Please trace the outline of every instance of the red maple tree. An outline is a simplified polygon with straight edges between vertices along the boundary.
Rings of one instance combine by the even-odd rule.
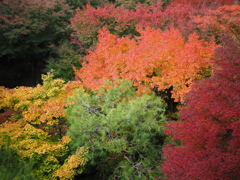
[[[199,15],[195,17],[194,18],[195,23],[198,23],[198,26],[201,30],[201,36],[205,38],[206,39],[209,37],[213,36],[217,40],[223,34],[227,34],[231,36],[234,40],[238,42],[238,46],[240,42],[240,5],[233,5],[231,6],[222,6],[215,10],[211,10],[206,12],[203,16],[199,16]]]
[[[168,180],[203,179],[218,179],[231,180],[240,178],[240,103],[240,54],[240,50],[236,43],[230,36],[225,36],[221,41],[223,46],[216,49],[218,56],[215,62],[214,75],[207,79],[202,80],[195,84],[186,99],[186,106],[181,109],[181,116],[182,122],[172,122],[165,127],[165,133],[172,136],[173,140],[181,140],[180,144],[177,143],[169,144],[163,149],[164,161],[162,168],[160,168]]]

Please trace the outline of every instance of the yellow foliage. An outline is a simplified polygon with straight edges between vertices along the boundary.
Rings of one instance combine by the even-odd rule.
[[[8,89],[0,86],[0,109],[9,108],[19,112],[18,118],[12,117],[9,119],[13,120],[0,124],[0,147],[5,145],[10,136],[10,148],[15,149],[23,160],[33,158],[36,162],[36,168],[32,171],[36,176],[42,179],[57,179],[57,176],[54,175],[61,166],[63,164],[58,160],[65,157],[69,153],[68,145],[71,140],[70,138],[64,135],[66,116],[65,118],[64,110],[68,103],[64,100],[73,94],[76,88],[83,88],[79,82],[69,82],[65,85],[63,80],[59,79],[52,80],[52,74],[42,75],[43,85],[38,85],[35,87],[19,87],[12,89]],[[86,160],[82,157],[83,153],[68,158],[71,170],[72,173],[76,173],[75,167],[83,166]],[[77,157],[76,165],[74,164],[73,159]]]
[[[49,141],[48,140],[50,136],[45,132],[40,129],[38,129],[33,126],[29,124],[24,125],[23,127],[23,122],[19,121],[18,122],[12,123],[7,122],[3,123],[0,127],[0,139],[1,141],[0,146],[3,145],[6,138],[6,135],[10,137],[11,138],[11,142],[10,147],[14,149],[18,149],[22,157],[27,157],[31,158],[35,156],[40,156],[38,155],[46,154],[54,156],[64,156],[63,152],[65,152],[69,149],[66,145],[70,142],[70,138],[69,137],[65,137],[57,143]]]
[[[63,136],[61,140],[61,141],[63,144],[67,144],[71,141],[70,137],[66,136]]]
[[[17,150],[22,159],[27,159],[34,158],[37,164],[38,168],[34,169],[33,173],[42,179],[44,179],[46,173],[49,175],[47,176],[52,178],[50,179],[57,179],[52,176],[58,168],[59,169],[61,165],[58,159],[64,157],[68,152],[68,144],[70,141],[69,137],[65,136],[60,140],[56,142],[51,141],[48,133],[36,128],[29,124],[25,124],[25,122],[21,120],[13,123],[11,122],[6,122],[0,125],[0,147],[6,144],[9,136],[11,141],[10,148]],[[48,179],[50,178],[45,178]]]
[[[76,88],[82,88],[81,83],[76,81],[65,84],[63,80],[59,79],[52,79],[52,74],[42,75],[43,85],[38,85],[35,87],[18,87],[13,89],[9,89],[2,87],[0,89],[0,109],[6,108],[10,108],[16,111],[22,111],[21,115],[22,115],[25,121],[37,125],[45,124],[45,126],[49,126],[44,130],[53,130],[49,127],[59,126],[59,119],[66,119],[64,114],[64,110],[67,105],[65,99],[73,94]]]
[[[45,123],[52,126],[59,123],[58,119],[62,118],[66,118],[65,113],[64,115],[65,108],[67,105],[65,99],[70,96],[73,95],[75,89],[78,88],[82,88],[81,84],[79,82],[73,81],[75,82],[69,82],[65,85],[64,86],[63,90],[55,97],[45,102],[40,106],[31,106],[27,111],[23,112],[23,115],[26,121],[34,122],[34,123],[38,124]]]
[[[55,176],[60,178],[62,180],[66,180],[73,179],[76,174],[76,170],[74,169],[78,169],[78,172],[83,170],[85,163],[86,165],[87,160],[84,156],[88,151],[83,147],[79,147],[77,150],[75,155],[72,155],[67,158],[64,164],[64,165],[59,168],[56,172]]]
[[[18,87],[13,89],[1,88],[0,97],[1,97],[0,104],[0,108],[4,108],[6,107],[11,108],[15,110],[27,110],[30,106],[40,107],[47,101],[52,98],[55,97],[64,90],[64,81],[60,79],[52,80],[52,76],[53,75],[49,74],[47,75],[43,75],[42,77],[43,81],[43,85],[38,85],[35,87]]]

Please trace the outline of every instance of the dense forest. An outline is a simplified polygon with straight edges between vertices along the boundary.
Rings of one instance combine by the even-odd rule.
[[[40,0],[0,0],[0,7],[0,180],[72,180],[76,179],[147,180],[194,180],[198,179],[225,180],[240,180],[240,5],[238,0]]]

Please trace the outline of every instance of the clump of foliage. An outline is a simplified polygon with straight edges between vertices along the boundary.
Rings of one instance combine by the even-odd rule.
[[[113,83],[108,82],[107,87],[103,88],[96,92],[91,92],[87,93],[81,90],[77,91],[74,96],[70,99],[73,103],[67,107],[67,114],[70,125],[67,133],[71,138],[71,147],[74,152],[79,147],[85,147],[89,151],[86,155],[88,162],[87,167],[92,168],[100,173],[103,179],[152,179],[159,175],[156,166],[160,160],[159,151],[163,143],[164,137],[162,126],[167,122],[164,115],[165,109],[161,99],[152,94],[141,96],[136,96],[136,92],[129,81],[118,80]]]
[[[194,0],[190,1],[186,0],[172,0],[173,4],[190,4],[190,5],[195,7],[197,8],[201,6],[217,6],[230,5],[236,2],[234,1],[236,0],[203,0],[205,1],[201,0]]]
[[[104,7],[100,7],[95,8],[88,4],[81,9],[78,7],[77,12],[73,18],[71,18],[71,25],[74,31],[72,34],[72,42],[78,43],[83,50],[89,48],[94,45],[97,41],[97,35],[99,30],[104,26],[108,28],[111,33],[121,36],[132,34],[136,35],[137,33],[135,29],[135,18],[132,11],[124,8],[118,7],[113,6],[115,5],[105,5]]]
[[[1,125],[0,129],[1,141],[1,145],[7,141],[6,135],[11,137],[10,148],[15,150],[19,158],[23,162],[27,162],[31,159],[35,159],[35,164],[33,170],[32,168],[31,173],[38,177],[42,179],[52,179],[55,171],[60,167],[61,161],[67,153],[68,149],[67,145],[70,140],[65,137],[63,137],[61,141],[57,142],[52,141],[50,136],[45,132],[29,124],[20,121],[13,123],[5,123]]]
[[[82,151],[73,157],[69,156],[69,152],[68,145],[71,140],[69,137],[65,136],[67,126],[66,117],[64,114],[64,109],[67,105],[64,99],[73,94],[75,88],[80,88],[79,83],[75,82],[70,82],[64,85],[64,81],[59,79],[52,80],[53,74],[49,74],[47,75],[43,75],[43,85],[39,85],[35,87],[20,87],[13,89],[1,89],[0,109],[10,108],[18,112],[9,118],[9,120],[0,125],[0,146],[4,145],[10,136],[11,141],[9,145],[10,148],[15,150],[21,161],[28,161],[33,158],[35,160],[35,164],[31,172],[36,176],[42,179],[57,179],[57,177],[65,178],[65,176],[73,178],[77,170],[81,173],[81,169],[85,162],[85,158],[81,158],[83,153],[87,153]],[[67,159],[80,159],[73,165]],[[65,170],[66,174],[59,174],[59,169]]]
[[[90,4],[94,7],[101,6],[107,3],[108,2],[110,1],[106,0],[66,0],[66,1],[70,6],[71,8],[75,10],[76,9],[80,7],[84,6],[88,4]]]
[[[34,160],[32,159],[28,162],[21,161],[19,156],[16,151],[10,148],[9,145],[10,140],[9,138],[5,145],[1,143],[0,150],[0,169],[1,179],[8,180],[18,179],[19,180],[37,180],[38,178],[32,175],[31,171],[33,168],[34,164]]]
[[[19,0],[13,1],[4,0],[0,2],[1,11],[0,12],[0,51],[1,63],[0,80],[10,87],[14,86],[14,84],[20,85],[22,79],[27,78],[26,75],[34,78],[31,79],[34,81],[32,85],[36,85],[36,72],[41,65],[44,64],[44,59],[49,57],[52,52],[50,46],[51,44],[58,45],[62,40],[67,39],[72,30],[69,28],[70,18],[73,14],[73,12],[65,1],[66,0],[44,0],[40,1],[36,0]]]
[[[173,27],[178,29],[185,38],[188,38],[189,34],[196,32],[201,33],[201,37],[206,35],[205,34],[200,32],[202,32],[202,31],[201,27],[198,27],[196,22],[195,21],[195,16],[205,16],[209,11],[214,10],[224,5],[230,5],[234,4],[234,0],[203,0],[205,1],[199,0],[193,0],[189,1],[185,0],[172,0],[168,6],[162,11],[161,15],[157,18],[161,23],[158,23],[158,28],[165,29],[167,29]],[[153,20],[151,24],[156,24]],[[153,14],[159,13],[160,12],[155,12]]]
[[[181,109],[181,118],[184,122],[172,122],[165,127],[165,133],[172,136],[173,140],[181,140],[181,143],[167,144],[163,151],[165,160],[161,169],[168,180],[183,179],[240,179],[240,130],[240,110],[239,106],[240,100],[240,83],[240,53],[239,46],[231,37],[225,36],[221,40],[223,46],[216,49],[218,57],[215,61],[215,67],[213,76],[195,83],[192,90],[188,95],[186,99],[186,107]]]
[[[141,36],[135,39],[131,39],[127,37],[118,38],[117,36],[112,34],[104,28],[100,31],[98,36],[99,42],[96,47],[95,51],[89,53],[85,58],[82,64],[83,67],[75,72],[77,77],[83,82],[83,85],[90,89],[96,90],[104,84],[105,78],[112,81],[117,78],[121,78],[133,81],[139,92],[145,92],[146,88],[150,89],[157,88],[160,92],[173,86],[173,97],[177,101],[182,101],[182,99],[191,88],[194,81],[210,75],[211,60],[214,56],[215,43],[199,40],[199,37],[195,34],[190,35],[187,43],[178,30],[174,29],[167,31],[156,30],[148,27],[144,30],[139,29]]]
[[[63,180],[70,179],[74,179],[75,175],[82,174],[85,169],[85,164],[86,166],[87,158],[83,156],[88,153],[88,149],[87,151],[84,147],[79,147],[73,155],[68,156],[67,160],[66,158],[64,162],[64,163],[56,172],[55,177],[57,177]]]
[[[215,40],[219,42],[219,37],[220,37],[224,34],[226,34],[230,35],[240,46],[240,5],[233,5],[231,6],[223,6],[218,8],[218,9],[206,12],[204,16],[198,16],[194,18],[195,22],[198,23],[198,27],[201,29],[202,33],[202,37],[206,38],[214,36]]]
[[[134,9],[138,6],[140,5],[144,6],[148,6],[156,2],[158,0],[115,0],[115,4],[118,6],[124,7],[128,9]],[[165,0],[165,2],[167,1],[169,0]]]
[[[144,1],[130,1],[120,0],[116,1],[116,5],[120,5],[120,7],[112,5],[107,5],[100,7],[100,6],[96,8],[88,4],[81,9],[79,8],[73,18],[71,18],[71,25],[74,31],[72,34],[72,41],[78,44],[81,48],[86,49],[96,44],[98,31],[103,27],[105,27],[113,34],[120,36],[120,37],[130,35],[140,35],[136,27],[138,26],[145,27],[149,26],[154,28],[163,30],[171,28],[175,28],[179,29],[182,35],[187,39],[190,33],[201,31],[197,25],[194,19],[195,16],[203,16],[210,10],[214,10],[223,5],[232,5],[234,0],[217,0],[213,2],[207,1],[168,1],[148,1],[144,3]],[[127,9],[134,4],[134,9]]]
[[[79,53],[77,48],[75,44],[73,44],[68,41],[64,41],[61,45],[57,46],[54,47],[56,54],[47,60],[47,64],[45,70],[45,72],[52,72],[54,80],[59,78],[67,82],[73,79],[74,77],[74,73],[73,66],[78,69],[81,67],[80,59],[81,59],[83,55],[80,53]]]

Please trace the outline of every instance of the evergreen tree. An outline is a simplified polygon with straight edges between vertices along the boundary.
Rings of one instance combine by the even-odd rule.
[[[166,121],[164,114],[165,108],[161,99],[157,98],[154,94],[150,94],[136,97],[136,93],[131,82],[121,82],[117,85],[109,84],[108,88],[101,88],[98,92],[90,93],[86,93],[82,91],[78,91],[70,100],[74,103],[68,107],[66,112],[69,120],[70,125],[67,134],[71,137],[72,141],[71,147],[74,152],[79,147],[84,147],[89,150],[86,156],[88,159],[88,165],[101,173],[103,179],[147,179],[149,180],[159,176],[156,165],[160,159],[159,152],[163,143],[164,137],[162,128]]]

